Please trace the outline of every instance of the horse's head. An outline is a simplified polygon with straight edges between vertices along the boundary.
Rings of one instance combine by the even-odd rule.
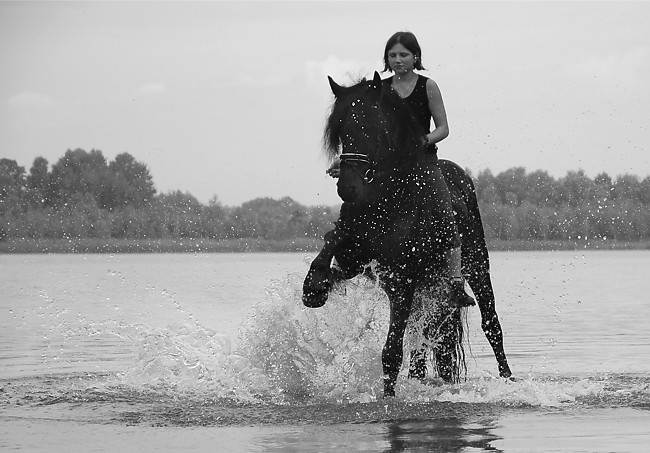
[[[354,202],[364,197],[368,185],[373,182],[378,158],[377,154],[381,147],[381,142],[385,140],[386,121],[380,106],[382,83],[380,75],[376,72],[372,81],[364,80],[352,87],[343,87],[339,85],[332,79],[328,78],[335,100],[325,131],[325,142],[328,150],[333,157],[340,151],[341,167],[337,186],[338,194],[344,201]]]
[[[416,130],[409,110],[399,97],[390,90],[385,90],[379,74],[375,72],[373,79],[369,81],[364,80],[354,86],[342,87],[328,77],[335,100],[325,129],[324,142],[330,157],[340,157],[341,161],[340,175],[337,184],[338,195],[346,202],[361,202],[378,193],[373,183],[377,180],[376,176],[399,167],[406,161],[410,160],[421,147],[421,136]]]

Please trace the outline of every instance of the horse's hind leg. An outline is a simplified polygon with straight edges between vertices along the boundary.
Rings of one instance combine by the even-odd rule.
[[[495,300],[489,272],[489,258],[481,216],[473,183],[468,176],[462,186],[463,197],[466,204],[468,217],[460,221],[461,231],[463,235],[463,266],[469,274],[468,282],[476,297],[482,315],[482,328],[493,350],[498,364],[499,372],[501,377],[511,377],[511,373],[503,347],[503,336],[501,326],[495,308]]]
[[[402,363],[403,359],[403,340],[411,307],[412,297],[412,291],[407,295],[397,295],[398,291],[387,288],[385,288],[390,300],[390,324],[386,342],[382,352],[382,361],[384,376],[384,397],[395,396],[395,386]]]
[[[495,307],[495,299],[489,272],[487,271],[470,273],[469,282],[470,286],[477,297],[478,304],[481,312],[482,320],[482,328],[493,350],[498,366],[500,377],[508,378],[512,376],[504,350],[503,343],[503,335],[502,330]]]
[[[438,331],[438,337],[436,341],[435,357],[438,376],[446,382],[451,383],[459,383],[462,359],[459,355],[459,348],[462,341],[462,324],[460,314],[460,310],[455,309],[446,316]]]

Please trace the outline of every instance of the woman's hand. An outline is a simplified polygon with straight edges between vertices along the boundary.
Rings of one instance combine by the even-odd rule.
[[[326,173],[330,176],[334,178],[338,178],[340,174],[340,166],[341,162],[340,158],[337,157],[326,171]]]

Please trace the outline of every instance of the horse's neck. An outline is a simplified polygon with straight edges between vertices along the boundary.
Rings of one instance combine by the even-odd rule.
[[[373,183],[377,189],[367,203],[352,207],[347,213],[357,225],[357,230],[388,230],[398,223],[403,227],[411,223],[415,224],[421,210],[419,204],[420,197],[417,191],[417,185],[410,181],[412,174],[411,170],[383,172]]]
[[[377,189],[368,204],[359,209],[359,216],[366,220],[381,224],[385,223],[390,224],[397,222],[404,223],[408,222],[417,223],[423,214],[431,211],[426,207],[426,203],[431,203],[435,196],[435,189],[431,181],[429,166],[436,165],[429,156],[419,156],[416,162],[407,163],[396,169],[390,169],[380,172],[374,183]]]

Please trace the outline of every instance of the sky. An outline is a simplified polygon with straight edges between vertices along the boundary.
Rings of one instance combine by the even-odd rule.
[[[441,2],[299,1],[56,2],[0,1],[0,158],[14,159],[28,171],[36,157],[43,156],[53,165],[70,149],[101,150],[109,162],[124,151],[148,166],[158,192],[187,191],[205,204],[214,197],[223,205],[236,206],[259,197],[289,197],[307,206],[339,204],[334,181],[325,174],[328,163],[322,149],[322,129],[332,101],[327,75],[344,85],[383,69],[382,57],[386,41],[395,31],[415,32],[423,51],[424,74],[436,80],[443,94],[451,135],[439,145],[439,156],[453,160],[474,174],[488,169],[495,174],[517,166],[529,171],[544,170],[557,179],[580,169],[592,178],[603,171],[614,177],[628,172],[644,179],[650,171],[650,2],[522,1]]]

